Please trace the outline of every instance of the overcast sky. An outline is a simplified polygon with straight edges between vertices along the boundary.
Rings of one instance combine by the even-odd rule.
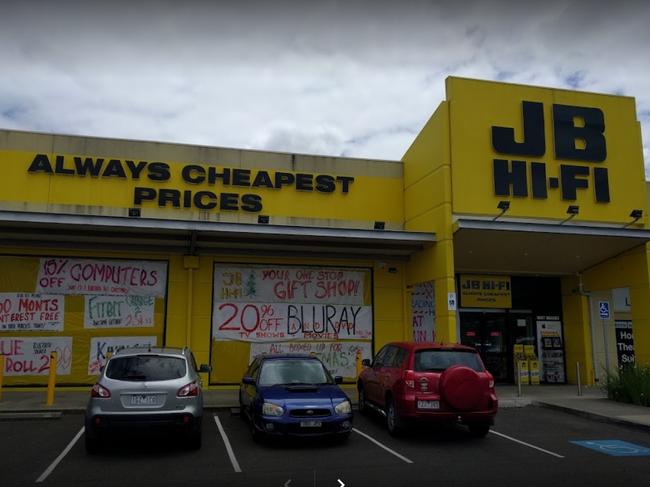
[[[399,160],[444,96],[444,79],[451,75],[634,96],[643,130],[646,172],[650,177],[650,2],[545,0],[541,1],[343,1],[236,1],[106,2],[22,1],[2,1],[0,11],[0,128],[208,145]]]

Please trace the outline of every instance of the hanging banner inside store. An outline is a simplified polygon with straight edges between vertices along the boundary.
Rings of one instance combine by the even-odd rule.
[[[368,273],[360,270],[302,267],[280,267],[251,266],[247,267],[219,267],[215,269],[213,321],[213,337],[217,340],[236,340],[250,342],[266,342],[296,340],[372,339],[372,306],[363,304],[370,301],[366,281]]]
[[[279,343],[255,343],[251,345],[250,358],[251,363],[256,355],[265,354],[312,354],[319,358],[326,366],[332,376],[356,377],[356,359],[357,351],[361,351],[361,359],[372,359],[371,342],[281,342]]]
[[[616,347],[619,367],[634,365],[635,361],[635,356],[633,334],[632,322],[627,320],[615,320]]]
[[[85,296],[84,319],[84,328],[92,329],[97,328],[119,328],[150,327],[154,327],[154,313],[155,297],[151,296],[89,296]]]
[[[55,351],[57,355],[57,375],[69,375],[71,370],[72,348],[72,337],[0,337],[0,354],[5,356],[4,375],[9,376],[19,376],[48,375],[50,366],[50,354]]]
[[[511,283],[510,276],[470,275],[460,275],[460,295],[462,307],[489,308],[512,308]]]
[[[120,350],[127,348],[147,348],[155,346],[157,341],[156,336],[144,336],[140,337],[100,337],[92,338],[90,342],[90,353],[88,365],[88,375],[94,375],[99,374],[101,367],[104,366],[108,358]]]
[[[41,258],[36,288],[37,292],[44,293],[111,295],[164,296],[166,285],[166,263],[158,261],[131,261],[63,258]]]
[[[64,321],[64,295],[46,295],[23,293],[0,293],[0,331],[63,331]]]
[[[418,284],[414,286],[411,291],[411,308],[413,336],[413,341],[417,343],[424,342],[431,342],[435,340],[435,307],[434,290],[433,281]]]
[[[557,320],[551,320],[550,317],[537,317],[537,337],[539,356],[542,367],[542,381],[549,383],[565,383],[564,358],[561,321]]]

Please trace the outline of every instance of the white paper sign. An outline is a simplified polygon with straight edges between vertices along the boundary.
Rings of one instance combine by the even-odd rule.
[[[64,324],[64,295],[45,295],[25,293],[0,293],[0,331],[62,331]]]
[[[426,282],[415,285],[412,289],[411,294],[412,328],[413,330],[413,341],[417,343],[424,342],[431,342],[435,340],[435,304],[433,282]]]
[[[333,376],[356,377],[356,354],[359,349],[362,355],[362,359],[371,359],[371,346],[370,342],[283,342],[281,343],[253,343],[251,346],[250,356],[251,362],[254,357],[260,354],[273,354],[277,353],[288,354],[313,354],[323,362]]]
[[[41,258],[40,263],[36,291],[42,293],[113,295],[165,296],[167,263],[155,261],[134,261],[85,259],[55,258]]]
[[[372,308],[367,306],[323,304],[260,303],[215,303],[213,315],[213,337],[217,340],[236,340],[254,342],[263,342],[301,340],[371,339],[372,335]]]
[[[53,351],[57,351],[57,375],[69,375],[71,370],[72,348],[72,337],[0,337],[0,354],[5,355],[4,375],[9,376],[49,375],[50,355]]]
[[[304,303],[349,304],[364,305],[364,295],[365,271],[333,268],[296,267],[270,266],[226,267],[216,266],[214,276],[214,302],[281,302]]]
[[[84,328],[115,328],[154,327],[154,314],[155,296],[93,296],[85,295],[84,320]]]
[[[108,356],[113,354],[122,349],[135,347],[144,348],[155,346],[157,341],[156,336],[143,336],[141,337],[100,337],[92,338],[90,344],[90,351],[88,367],[88,375],[92,375],[99,374],[101,367],[106,363]]]

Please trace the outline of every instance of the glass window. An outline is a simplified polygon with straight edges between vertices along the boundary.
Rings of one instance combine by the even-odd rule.
[[[184,358],[153,355],[143,355],[138,356],[117,357],[110,360],[107,367],[106,376],[111,379],[126,381],[158,381],[178,379],[186,375],[186,362]]]
[[[388,346],[384,346],[377,354],[373,362],[373,367],[382,366],[384,365],[384,360],[389,348]]]
[[[454,365],[462,365],[470,368],[480,373],[485,370],[477,353],[469,351],[449,350],[432,350],[421,350],[416,352],[415,357],[415,371],[443,371]]]
[[[404,360],[406,354],[406,350],[398,347],[397,346],[396,351],[392,365],[394,367],[400,368]]]
[[[281,384],[287,385],[294,384],[325,384],[334,382],[319,360],[303,359],[279,359],[277,360],[267,360],[262,364],[259,381],[259,385],[266,386]]]

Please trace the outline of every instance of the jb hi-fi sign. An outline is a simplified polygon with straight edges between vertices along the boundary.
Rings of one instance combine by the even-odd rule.
[[[528,101],[522,101],[524,138],[522,142],[515,141],[514,129],[509,127],[492,126],[492,146],[497,153],[510,157],[493,159],[494,190],[495,196],[513,196],[524,197],[531,196],[538,199],[547,199],[550,193],[558,192],[562,200],[576,201],[578,190],[592,189],[596,202],[607,204],[610,200],[608,169],[601,166],[607,157],[604,116],[602,111],[597,108],[556,104],[552,105],[555,159],[559,161],[578,161],[591,164],[560,163],[558,174],[547,170],[547,164],[541,159],[546,153],[546,142],[543,103]],[[530,187],[528,182],[530,173]]]

